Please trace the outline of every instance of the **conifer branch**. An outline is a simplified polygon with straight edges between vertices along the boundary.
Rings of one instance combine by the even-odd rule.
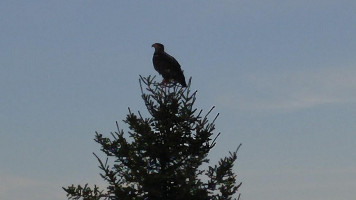
[[[140,111],[135,115],[128,106],[128,114],[123,122],[128,125],[129,130],[124,132],[119,126],[118,121],[115,122],[117,131],[110,133],[112,137],[108,138],[97,132],[94,140],[101,146],[100,150],[106,154],[106,160],[101,160],[97,154],[93,153],[99,163],[100,175],[108,184],[106,192],[99,190],[96,186],[92,189],[86,185],[83,187],[79,185],[63,188],[67,193],[69,199],[97,200],[101,199],[122,200],[134,200],[176,199],[179,194],[179,199],[210,200],[224,199],[231,200],[233,196],[238,190],[242,183],[236,184],[236,176],[232,169],[237,156],[237,151],[241,148],[241,143],[234,152],[229,152],[229,155],[219,160],[218,164],[207,169],[199,169],[203,163],[209,163],[208,155],[210,151],[216,144],[217,139],[221,133],[215,134],[215,122],[220,114],[216,114],[212,121],[208,118],[215,106],[213,106],[204,116],[201,108],[198,113],[194,106],[196,101],[197,91],[191,92],[192,77],[190,78],[185,89],[176,84],[162,84],[155,81],[155,76],[144,77],[140,75],[139,84],[141,95],[150,116],[145,118]],[[208,178],[203,180],[202,176]],[[237,195],[239,200],[241,195]]]

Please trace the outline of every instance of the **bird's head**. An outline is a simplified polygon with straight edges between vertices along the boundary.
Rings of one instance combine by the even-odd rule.
[[[164,45],[160,43],[155,43],[151,46],[154,47],[156,51],[164,51]]]

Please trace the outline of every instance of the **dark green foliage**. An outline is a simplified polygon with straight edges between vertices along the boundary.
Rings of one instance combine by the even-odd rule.
[[[129,108],[129,113],[124,121],[129,127],[128,137],[117,125],[117,132],[111,134],[112,138],[107,138],[96,132],[95,141],[101,145],[101,149],[107,156],[105,163],[95,154],[99,162],[99,167],[102,171],[101,177],[109,184],[105,191],[99,190],[95,185],[93,189],[88,187],[74,186],[63,188],[67,193],[69,199],[95,200],[100,199],[125,200],[215,200],[221,199],[230,200],[242,184],[236,184],[236,175],[231,171],[236,157],[237,150],[226,157],[221,159],[218,164],[206,170],[201,169],[201,164],[210,162],[207,158],[208,153],[215,146],[215,141],[219,134],[213,136],[215,116],[212,122],[208,122],[208,116],[212,109],[203,117],[201,109],[198,113],[193,106],[196,99],[196,92],[190,93],[190,81],[187,88],[174,85],[163,86],[157,83],[150,77],[145,78],[141,77],[140,81],[142,96],[150,116],[149,118],[144,118],[140,112],[134,115]]]

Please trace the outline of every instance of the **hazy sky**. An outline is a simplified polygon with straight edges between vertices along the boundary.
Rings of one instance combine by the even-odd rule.
[[[349,200],[356,197],[356,0],[336,0],[204,1],[13,1],[1,0],[0,8],[0,200],[66,199],[62,186],[87,183],[103,185],[99,173],[98,164],[91,152],[99,152],[99,146],[93,141],[95,130],[107,135],[115,129],[115,121],[119,121],[122,126],[129,106],[132,111],[145,110],[138,84],[138,76],[156,75],[152,65],[152,43],[159,42],[165,44],[166,50],[179,61],[187,77],[193,77],[192,89],[198,90],[196,107],[207,110],[214,105],[220,114],[216,127],[221,134],[210,156],[213,162],[226,155],[242,143],[235,170],[238,174],[238,180],[244,182],[240,190],[244,200]]]

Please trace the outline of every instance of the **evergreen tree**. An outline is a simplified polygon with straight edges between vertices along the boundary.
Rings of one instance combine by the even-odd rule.
[[[97,200],[101,199],[124,200],[231,200],[241,185],[236,183],[236,176],[232,170],[238,149],[226,157],[219,160],[218,164],[205,170],[201,169],[203,163],[209,163],[207,157],[210,150],[215,146],[215,142],[220,133],[213,136],[215,127],[214,123],[218,115],[209,123],[208,116],[214,107],[203,116],[202,112],[193,107],[196,99],[196,92],[190,92],[191,79],[186,89],[176,85],[163,85],[156,82],[150,77],[140,77],[142,97],[150,115],[150,118],[144,118],[141,113],[135,114],[129,109],[129,113],[124,121],[128,125],[130,130],[127,136],[119,127],[117,122],[117,132],[111,134],[112,138],[108,138],[97,132],[94,140],[101,145],[101,151],[105,153],[107,157],[104,161],[94,154],[98,160],[102,178],[109,184],[106,190],[99,189],[95,184],[93,188],[79,185],[63,188],[67,193],[68,199]]]

